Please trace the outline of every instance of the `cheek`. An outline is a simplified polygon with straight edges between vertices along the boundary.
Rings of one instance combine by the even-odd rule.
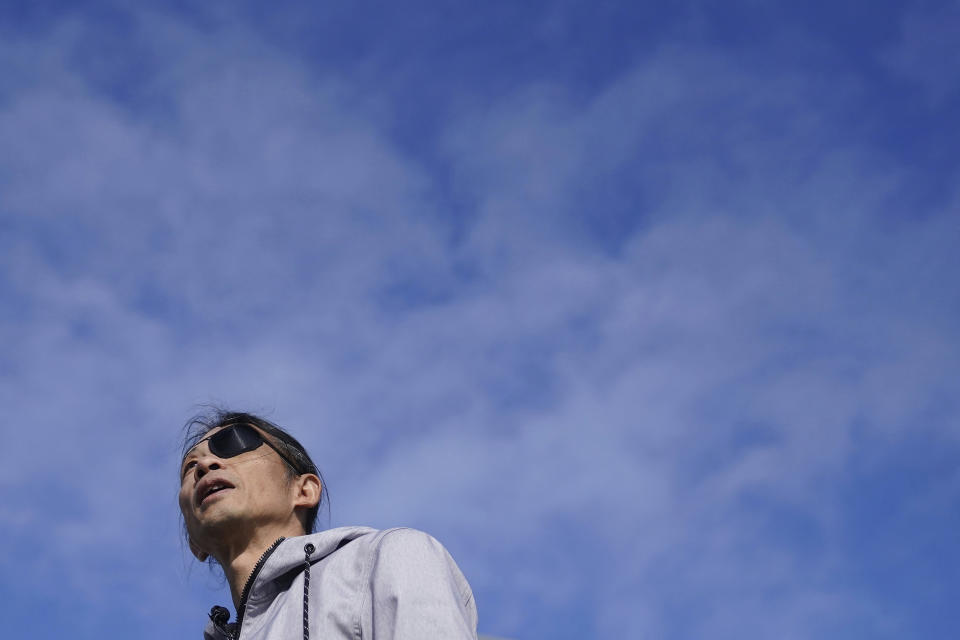
[[[180,490],[178,494],[178,500],[181,511],[184,515],[187,515],[191,501],[191,491],[185,487]]]
[[[269,510],[282,507],[289,492],[289,486],[285,473],[285,467],[281,467],[278,472],[277,465],[268,464],[261,467],[256,475],[250,478],[250,482],[245,487],[245,496],[251,505],[255,504],[257,508]]]

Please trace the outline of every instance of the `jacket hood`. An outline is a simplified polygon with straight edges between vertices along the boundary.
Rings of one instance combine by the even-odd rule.
[[[314,545],[314,550],[310,554],[310,562],[313,563],[322,559],[347,543],[366,534],[375,533],[376,529],[363,526],[347,526],[307,535],[284,539],[271,554],[256,577],[246,606],[250,607],[250,601],[258,588],[283,576],[293,570],[300,571],[303,567],[305,557],[304,548],[308,543]]]
[[[321,560],[351,541],[363,536],[378,531],[372,528],[363,526],[350,526],[327,530],[309,535],[284,539],[271,553],[253,579],[246,601],[243,605],[243,617],[255,617],[263,610],[268,608],[277,592],[285,589],[290,578],[304,569],[305,558],[309,557],[310,565]],[[307,552],[308,545],[312,545],[313,549]]]
[[[259,567],[250,578],[245,600],[241,602],[236,622],[228,623],[229,611],[217,605],[211,609],[209,622],[204,634],[204,638],[237,638],[243,618],[255,618],[269,608],[277,593],[285,589],[291,578],[299,572],[304,570],[305,562],[312,564],[321,560],[351,541],[377,531],[373,528],[362,526],[347,526],[323,531],[309,535],[281,539],[266,551]]]

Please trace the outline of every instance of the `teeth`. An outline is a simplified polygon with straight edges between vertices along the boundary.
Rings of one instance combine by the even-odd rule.
[[[227,488],[226,485],[216,484],[208,488],[204,494],[204,498],[219,490]]]

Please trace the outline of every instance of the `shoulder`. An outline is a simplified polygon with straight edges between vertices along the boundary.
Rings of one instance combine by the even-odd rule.
[[[371,536],[364,593],[361,603],[361,630],[392,629],[394,638],[476,638],[477,613],[472,591],[466,579],[444,546],[432,536],[422,531],[406,528],[382,530]]]
[[[377,553],[438,553],[446,554],[445,548],[437,540],[427,533],[419,530],[405,527],[397,527],[378,531],[372,536],[371,543]]]
[[[472,597],[469,585],[447,549],[430,534],[416,529],[399,527],[380,531],[370,536],[369,577],[373,588],[388,586],[392,589],[420,589],[425,584],[449,584],[466,600]]]
[[[434,538],[425,532],[409,528],[399,527],[379,531],[375,534],[368,536],[368,546],[370,554],[371,569],[380,573],[395,571],[417,572],[433,566],[442,565],[453,561],[446,549]]]

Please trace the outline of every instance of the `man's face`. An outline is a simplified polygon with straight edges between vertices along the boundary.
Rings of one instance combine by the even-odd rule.
[[[226,537],[243,533],[259,526],[288,521],[293,510],[294,490],[289,480],[287,464],[272,448],[264,444],[253,450],[228,458],[221,458],[209,452],[209,441],[203,440],[186,454],[181,467],[181,486],[179,494],[179,503],[190,538],[200,549],[209,550]],[[211,436],[223,428],[210,430],[204,437]],[[260,431],[261,437],[268,437]]]

